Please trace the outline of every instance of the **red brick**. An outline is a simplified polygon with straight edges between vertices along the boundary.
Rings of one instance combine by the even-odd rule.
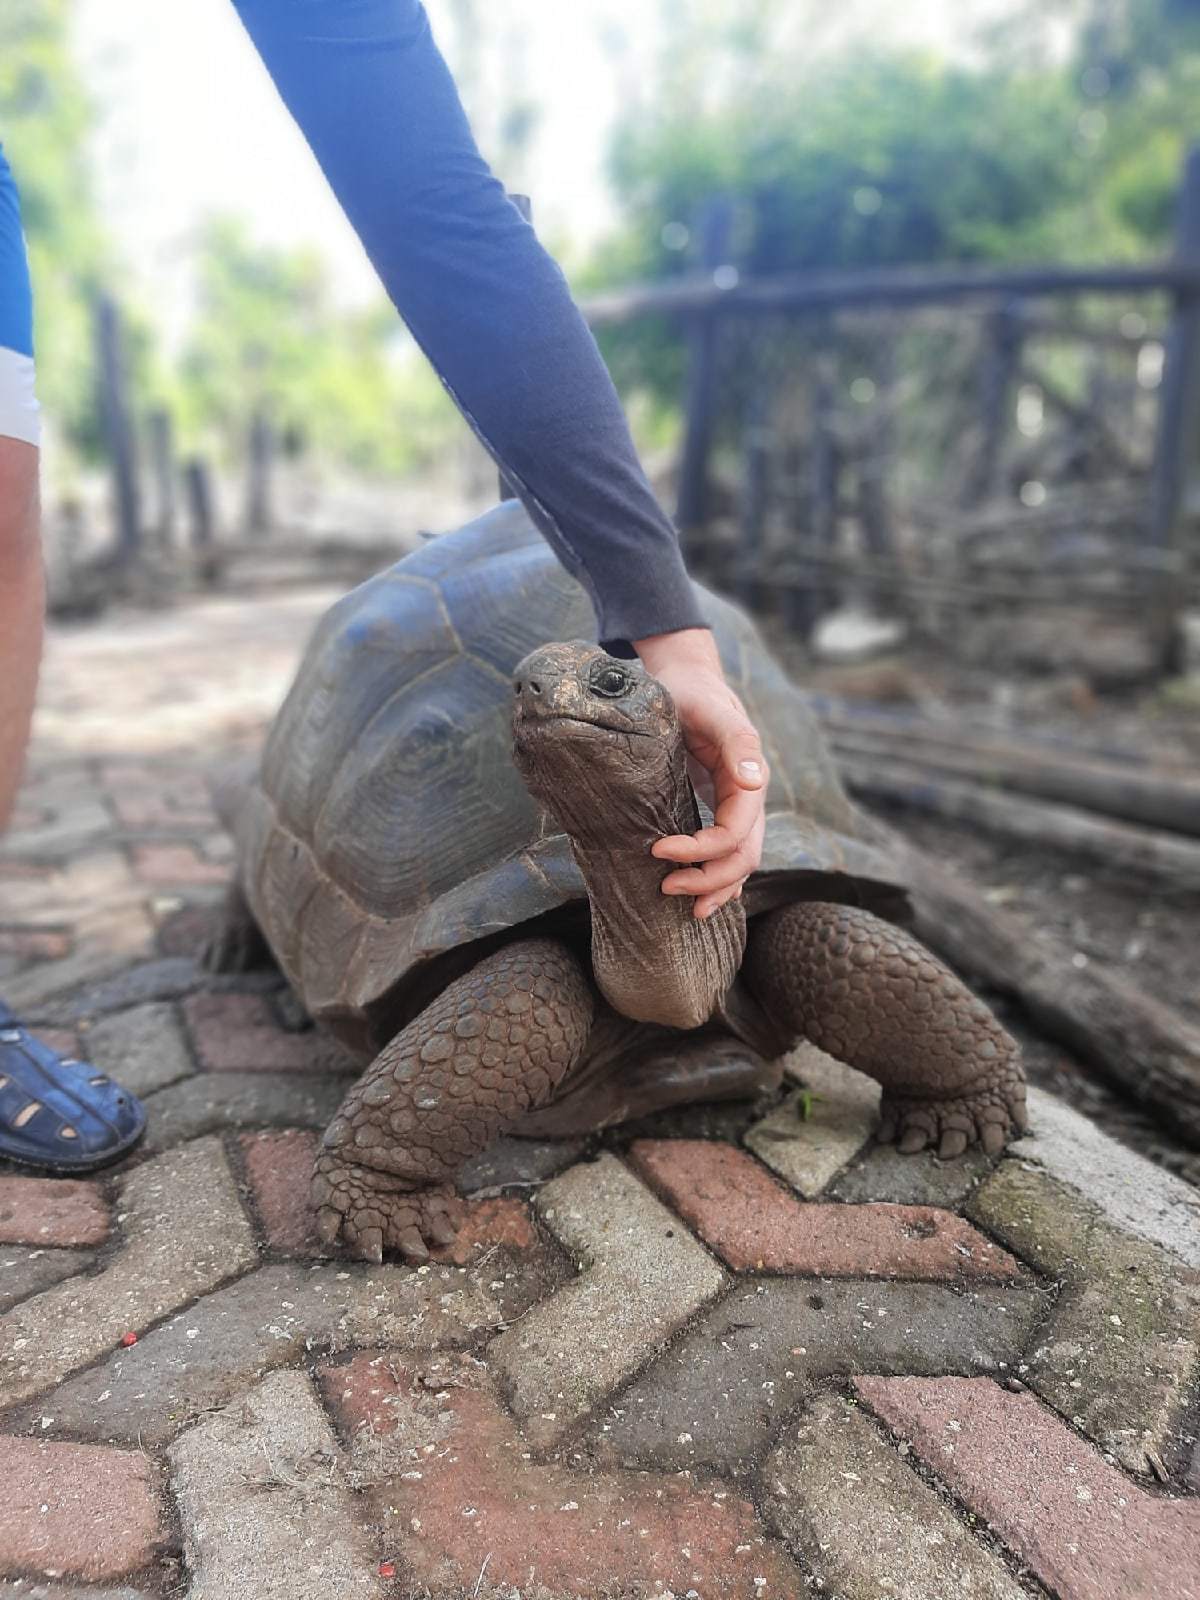
[[[307,1193],[317,1146],[317,1135],[299,1129],[242,1136],[247,1172],[270,1248],[286,1255],[316,1256],[330,1253],[320,1243]],[[516,1199],[505,1197],[465,1204],[463,1225],[453,1245],[433,1253],[435,1261],[468,1267],[486,1252],[501,1246],[512,1252],[527,1252],[539,1244],[526,1204]]]
[[[85,1181],[13,1177],[0,1177],[0,1243],[51,1246],[82,1246],[99,1244],[106,1239],[109,1229],[108,1209],[97,1184]]]
[[[200,993],[185,999],[184,1010],[201,1066],[214,1071],[314,1071],[343,1070],[354,1063],[336,1043],[318,1031],[290,1032],[279,1026],[262,996],[242,993]]]
[[[170,792],[129,790],[113,793],[110,798],[120,824],[125,829],[150,831],[177,830],[190,835],[207,832],[214,825],[214,814],[210,806],[184,803]]]
[[[988,1378],[868,1378],[855,1380],[861,1398],[886,1421],[977,1515],[981,1516],[1061,1600],[1200,1600],[1200,1502],[1146,1494],[1029,1393],[1010,1393]]]
[[[685,1140],[641,1141],[630,1147],[631,1163],[731,1267],[823,1276],[886,1276],[921,1280],[1011,1278],[1020,1271],[1017,1261],[954,1214],[934,1207],[881,1204],[843,1205],[802,1202],[772,1179],[749,1155],[725,1143]]]
[[[230,870],[226,864],[205,860],[192,846],[181,844],[156,844],[135,845],[133,852],[135,870],[142,880],[150,884],[182,885],[220,883],[227,882]]]
[[[316,1135],[301,1129],[241,1136],[248,1177],[269,1247],[287,1255],[313,1256],[326,1254],[316,1234],[315,1214],[309,1200],[309,1188],[317,1143]]]
[[[90,1445],[52,1443],[0,1436],[0,1477],[4,1482],[3,1509],[0,1513],[0,1572],[11,1574],[33,1571],[52,1576],[66,1575],[91,1580],[115,1579],[150,1563],[163,1536],[150,1461],[140,1452]]]
[[[0,956],[7,956],[22,960],[58,960],[69,954],[72,946],[72,939],[67,933],[57,930],[18,926],[14,927],[0,928]]]
[[[750,1502],[719,1484],[710,1489],[681,1475],[611,1471],[578,1471],[557,1462],[534,1462],[513,1421],[484,1385],[477,1362],[445,1358],[419,1370],[404,1370],[394,1357],[361,1353],[346,1367],[324,1368],[320,1381],[347,1436],[359,1436],[354,1463],[359,1478],[375,1481],[371,1499],[383,1528],[381,1558],[405,1563],[407,1581],[426,1593],[471,1593],[484,1566],[489,1590],[590,1594],[697,1590],[708,1600],[760,1596],[788,1600],[801,1591],[802,1578],[779,1545],[765,1536]]]

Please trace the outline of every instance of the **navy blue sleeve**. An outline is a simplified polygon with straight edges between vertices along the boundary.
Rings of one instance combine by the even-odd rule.
[[[233,0],[238,12],[395,305],[484,445],[499,463],[564,566],[583,583],[596,607],[599,638],[612,643],[703,624],[671,522],[659,506],[641,468],[610,376],[561,272],[503,190],[476,146],[456,90],[419,0]]]

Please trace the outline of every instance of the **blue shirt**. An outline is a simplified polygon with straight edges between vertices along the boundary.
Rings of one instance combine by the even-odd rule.
[[[27,357],[33,355],[32,299],[28,267],[21,225],[19,199],[11,171],[0,146],[0,345]]]

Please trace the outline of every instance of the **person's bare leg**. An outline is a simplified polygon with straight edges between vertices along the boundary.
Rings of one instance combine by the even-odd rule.
[[[23,441],[0,435],[0,831],[9,821],[23,768],[30,727],[42,645],[45,596],[38,509],[38,448]]]

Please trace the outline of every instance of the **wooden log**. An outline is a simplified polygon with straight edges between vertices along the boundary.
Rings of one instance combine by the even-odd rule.
[[[1077,808],[1003,794],[959,779],[942,777],[895,760],[885,762],[839,755],[838,767],[849,789],[861,797],[905,806],[974,826],[1022,843],[1063,851],[1101,866],[1122,871],[1174,892],[1200,893],[1200,846],[1171,834],[1102,819]]]
[[[1039,1031],[1059,1042],[1142,1106],[1192,1148],[1200,1148],[1200,1029],[1170,1007],[1155,1000],[1103,964],[1080,958],[1034,935],[1022,921],[988,904],[976,889],[872,817],[864,820],[864,829],[892,853],[912,891],[916,935],[966,976],[1018,1001]]]
[[[1200,295],[1200,263],[1174,259],[1138,266],[979,268],[974,267],[870,269],[819,273],[795,272],[744,280],[726,290],[713,283],[710,275],[698,274],[669,283],[653,283],[593,296],[583,302],[583,312],[593,327],[613,325],[643,314],[701,315],[715,311],[816,313],[856,306],[910,306],[975,300],[998,301],[1013,297],[1107,293],[1122,295],[1166,290]]]
[[[1064,803],[1125,821],[1200,837],[1200,773],[1083,758],[1047,749],[979,737],[957,727],[946,731],[910,725],[895,727],[832,717],[825,722],[838,755],[863,764],[900,761],[909,766],[965,777],[981,784]]]

